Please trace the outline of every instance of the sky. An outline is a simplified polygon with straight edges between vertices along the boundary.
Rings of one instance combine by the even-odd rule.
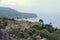
[[[60,28],[60,0],[0,0],[0,6],[13,8],[13,9],[17,10],[21,12],[30,13],[34,13],[38,15],[38,19],[43,19],[46,24],[50,22],[52,22],[52,24],[56,27]]]

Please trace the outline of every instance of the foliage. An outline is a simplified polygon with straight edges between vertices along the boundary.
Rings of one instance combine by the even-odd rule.
[[[56,33],[53,33],[49,35],[48,39],[51,40],[60,40],[60,36]]]
[[[54,32],[54,29],[52,25],[48,24],[46,24],[45,27],[45,29],[49,31],[50,33]]]
[[[43,23],[44,21],[42,19],[38,19],[40,20],[38,21]]]
[[[4,29],[5,28],[1,23],[0,25],[0,29]]]
[[[12,35],[11,37],[13,38],[16,38],[16,40],[19,40],[22,39],[24,40],[30,37],[30,38],[33,38],[33,39],[38,36],[41,38],[42,36],[43,35],[43,37],[46,37],[47,36],[48,40],[60,40],[60,29],[58,30],[56,27],[55,30],[52,25],[50,25],[51,23],[50,24],[47,24],[47,25],[45,24],[44,23],[42,24],[42,27],[40,27],[40,25],[33,25],[33,26],[31,26],[29,29],[26,29],[27,30],[21,31],[19,28],[18,29],[14,29],[12,27],[9,32]],[[3,21],[3,24],[0,24],[0,29],[5,29],[6,24],[7,25],[7,22],[6,21]],[[43,20],[41,19],[39,20],[39,23],[40,21],[43,22]],[[11,20],[16,21],[14,19]],[[42,33],[44,33],[42,34]],[[42,34],[42,35],[41,34]],[[44,35],[43,34],[44,34]]]
[[[46,35],[49,35],[50,33],[48,30],[44,29],[40,31]]]
[[[11,31],[9,32],[14,33],[18,33],[20,31],[17,29],[11,29]]]
[[[34,28],[36,30],[40,30],[41,29],[39,25],[34,25],[30,28]]]

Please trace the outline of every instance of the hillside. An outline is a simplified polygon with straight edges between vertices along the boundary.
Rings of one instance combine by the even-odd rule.
[[[32,13],[25,13],[19,12],[11,8],[4,7],[0,7],[0,17],[6,17],[15,18],[19,17],[20,18],[33,18],[37,17],[37,15]]]
[[[54,26],[50,24],[52,23],[47,24],[46,25],[42,19],[40,19],[39,22],[34,22],[23,20],[17,21],[10,19],[6,20],[4,19],[0,19],[0,40],[60,40],[60,29],[52,27]]]

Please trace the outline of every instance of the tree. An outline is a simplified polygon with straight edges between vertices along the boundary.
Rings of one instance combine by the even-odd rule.
[[[5,27],[4,26],[0,24],[0,29],[5,29]]]
[[[45,29],[47,29],[50,33],[54,32],[54,30],[53,26],[49,24],[45,24]]]
[[[55,30],[56,31],[59,29],[56,27]]]
[[[44,22],[41,18],[39,21],[41,24],[41,29],[42,29],[46,28],[44,27],[44,23],[42,22]]]
[[[43,23],[44,21],[42,19],[38,19],[40,20],[38,21]]]

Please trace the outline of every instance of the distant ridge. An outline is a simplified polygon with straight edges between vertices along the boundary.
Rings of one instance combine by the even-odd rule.
[[[13,18],[18,18],[16,17],[23,18],[36,18],[38,16],[36,14],[30,13],[25,13],[19,12],[11,8],[5,7],[0,7],[0,17],[6,17],[10,18],[8,17]]]

